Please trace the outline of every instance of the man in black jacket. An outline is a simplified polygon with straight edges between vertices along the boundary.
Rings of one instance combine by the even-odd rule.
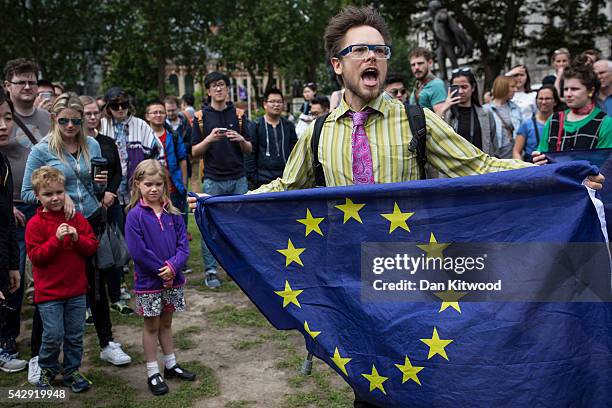
[[[265,115],[249,127],[249,134],[253,152],[248,156],[247,169],[252,187],[256,188],[282,176],[288,158],[297,141],[297,137],[294,125],[287,120],[281,117],[284,102],[282,93],[279,89],[271,88],[265,92],[263,105],[265,110]]]

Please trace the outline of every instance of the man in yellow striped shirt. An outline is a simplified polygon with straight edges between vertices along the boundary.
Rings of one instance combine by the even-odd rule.
[[[389,33],[382,17],[370,9],[349,7],[331,20],[325,33],[326,49],[336,73],[345,86],[344,97],[339,107],[328,116],[323,126],[318,147],[318,158],[322,165],[327,186],[344,186],[354,184],[352,143],[353,123],[349,113],[363,111],[369,108],[369,114],[363,126],[366,133],[370,151],[374,183],[388,183],[419,179],[419,168],[415,154],[408,149],[412,137],[406,112],[401,102],[384,98],[382,88],[387,71],[387,60],[390,56]],[[465,176],[527,167],[531,165],[521,161],[496,159],[485,154],[461,137],[439,117],[429,110],[425,109],[427,129],[427,161],[448,177]],[[312,124],[295,147],[287,163],[283,176],[252,192],[258,193],[315,187],[312,163],[311,141],[313,130]]]

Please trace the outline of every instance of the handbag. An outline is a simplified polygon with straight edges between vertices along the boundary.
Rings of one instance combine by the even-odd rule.
[[[119,228],[117,224],[113,223],[107,225],[107,228],[113,256],[115,265],[116,268],[121,268],[125,265],[130,261],[131,257],[126,244],[124,237]]]
[[[99,242],[99,246],[95,256],[97,265],[100,270],[115,268],[121,268],[128,263],[131,258],[123,235],[116,224],[107,224],[103,230],[97,237]]]

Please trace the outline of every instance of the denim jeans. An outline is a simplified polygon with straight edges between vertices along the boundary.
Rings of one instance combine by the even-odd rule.
[[[50,370],[53,376],[61,372],[59,361],[60,349],[63,341],[63,375],[66,376],[79,369],[83,353],[83,340],[85,325],[85,315],[86,305],[85,294],[72,298],[45,302],[37,304],[43,323],[43,334],[38,363],[41,369]]]
[[[237,179],[221,181],[217,181],[207,178],[205,178],[203,185],[203,192],[210,195],[237,194],[245,194],[248,190],[248,184],[246,176]],[[216,270],[217,266],[217,262],[206,245],[204,239],[202,239],[201,244],[202,255],[204,260],[204,271],[212,269]]]
[[[19,250],[19,268],[21,279],[20,287],[13,294],[7,294],[7,304],[15,310],[11,312],[7,313],[5,324],[0,329],[0,339],[16,338],[19,337],[21,320],[20,318],[24,291],[24,277],[26,257],[25,238],[25,226],[16,226],[16,234]],[[26,219],[26,224],[36,213],[36,205],[21,203],[15,203],[15,207],[25,215]]]

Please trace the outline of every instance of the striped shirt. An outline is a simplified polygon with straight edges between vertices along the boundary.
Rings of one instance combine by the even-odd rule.
[[[372,155],[375,183],[390,183],[419,179],[419,169],[415,153],[409,151],[409,145],[412,138],[405,109],[401,101],[385,99],[382,94],[365,106],[375,110],[369,116],[365,125]],[[528,167],[532,164],[516,160],[501,160],[487,155],[460,136],[438,116],[428,109],[424,109],[426,118],[427,132],[427,160],[434,167],[448,177],[467,176]],[[351,139],[352,121],[346,114],[350,108],[343,98],[340,106],[328,116],[323,126],[318,147],[318,157],[323,167],[327,186],[344,186],[353,184]],[[289,158],[282,177],[260,187],[251,193],[262,193],[315,187],[315,181],[312,163],[311,141],[314,122],[299,140]]]

